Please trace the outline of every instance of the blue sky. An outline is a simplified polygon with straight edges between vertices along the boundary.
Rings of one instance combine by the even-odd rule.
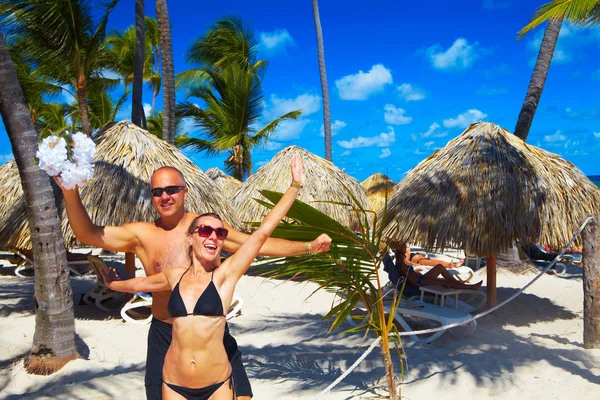
[[[320,15],[323,28],[333,127],[333,162],[361,181],[374,172],[384,172],[397,181],[412,167],[462,132],[473,120],[491,121],[512,132],[525,95],[543,32],[543,27],[517,42],[516,34],[528,21],[531,15],[544,1],[491,0],[410,2],[345,0],[320,2]],[[264,121],[300,107],[304,114],[299,120],[282,125],[263,150],[253,152],[255,170],[284,146],[295,144],[324,157],[322,103],[311,1],[290,2],[259,0],[249,2],[236,0],[207,6],[203,3],[168,1],[172,26],[176,73],[188,68],[183,56],[190,43],[219,18],[229,14],[239,15],[254,28],[261,43],[259,57],[270,62],[264,82]],[[564,24],[544,91],[527,142],[562,155],[589,175],[600,174],[600,167],[592,157],[600,153],[600,105],[594,100],[600,88],[600,65],[595,61],[600,50],[600,31],[579,29]],[[122,0],[111,16],[108,30],[125,28],[133,23],[134,0]],[[216,166],[222,169],[224,157],[207,158],[202,154],[185,152],[203,169]],[[0,130],[0,163],[11,157],[10,144],[2,126]],[[146,0],[146,14],[154,17],[154,1]],[[119,115],[129,119],[130,103]],[[151,92],[145,90],[144,102],[150,104]],[[186,92],[177,92],[178,101],[184,100]],[[188,124],[185,129],[194,135],[194,128]],[[160,97],[156,107],[163,107]]]

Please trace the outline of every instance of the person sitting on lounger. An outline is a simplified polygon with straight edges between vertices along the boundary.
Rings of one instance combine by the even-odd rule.
[[[408,264],[406,261],[407,252],[401,250],[403,246],[397,246],[395,250],[396,262],[396,267],[401,275],[407,279],[407,284],[419,287],[424,286],[437,285],[457,289],[477,289],[482,285],[482,281],[475,284],[467,284],[457,281],[449,271],[441,264],[434,265],[430,270],[425,273],[421,273],[414,270],[413,266]]]
[[[464,262],[464,259],[460,259],[459,261],[455,262],[449,262],[427,257],[427,256],[417,253],[411,253],[411,249],[410,246],[406,246],[406,253],[405,257],[409,265],[415,265],[432,266],[441,265],[446,268],[458,268],[462,266]]]

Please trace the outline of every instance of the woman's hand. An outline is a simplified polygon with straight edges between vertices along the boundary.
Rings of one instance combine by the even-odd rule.
[[[292,182],[292,183],[301,185],[302,186],[305,182],[305,178],[303,168],[303,164],[301,159],[299,156],[295,155],[292,160],[291,164]]]

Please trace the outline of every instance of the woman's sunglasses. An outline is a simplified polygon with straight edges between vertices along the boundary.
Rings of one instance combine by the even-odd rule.
[[[227,238],[228,234],[228,230],[224,228],[214,228],[210,226],[206,225],[199,225],[194,231],[198,230],[197,231],[199,236],[202,237],[210,237],[213,232],[215,232],[218,240],[224,240]]]
[[[154,197],[161,197],[163,192],[165,192],[170,196],[175,194],[179,192],[185,188],[185,186],[166,186],[168,187],[160,188],[153,188],[152,187],[151,192]]]

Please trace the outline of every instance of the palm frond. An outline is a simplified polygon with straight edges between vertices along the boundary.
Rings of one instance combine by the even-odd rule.
[[[555,0],[541,6],[533,15],[530,22],[522,29],[518,33],[518,40],[522,39],[526,34],[543,23],[553,19],[557,19],[566,20],[575,26],[584,27],[598,27],[600,24],[600,1],[596,0]]]

